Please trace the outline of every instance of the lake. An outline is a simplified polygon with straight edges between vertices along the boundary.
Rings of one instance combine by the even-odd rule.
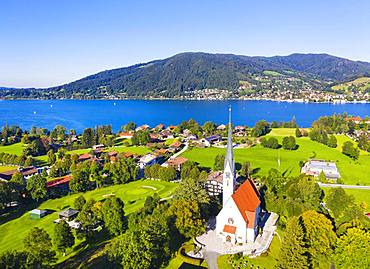
[[[210,120],[220,124],[227,122],[227,107],[231,104],[233,111],[233,124],[252,126],[259,120],[264,119],[268,121],[289,121],[294,115],[300,127],[309,127],[314,120],[323,115],[329,115],[346,112],[351,115],[358,115],[362,117],[370,114],[370,104],[352,104],[296,103],[265,101],[230,100],[226,101],[191,101],[169,100],[45,100],[0,100],[0,126],[6,123],[10,125],[15,124],[27,129],[36,126],[51,129],[58,124],[62,125],[69,129],[76,129],[79,133],[85,128],[105,124],[111,124],[116,131],[129,121],[133,121],[139,125],[146,124],[154,126],[162,122],[166,125],[179,123],[183,120],[192,118],[203,124],[206,121]]]

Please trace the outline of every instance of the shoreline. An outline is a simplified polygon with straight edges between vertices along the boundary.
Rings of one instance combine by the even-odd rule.
[[[264,101],[292,103],[311,104],[331,104],[335,105],[356,104],[370,104],[370,101],[362,100],[364,101],[336,101],[332,102],[328,101],[311,101],[299,99],[295,99],[291,100],[287,99],[279,100],[281,99],[257,98],[227,98],[223,99],[209,98],[137,98],[132,97],[128,98],[93,98],[89,99],[71,98],[44,99],[22,98],[18,98],[0,99],[0,101],[130,101],[134,100],[151,101],[217,101],[215,102],[224,101]]]

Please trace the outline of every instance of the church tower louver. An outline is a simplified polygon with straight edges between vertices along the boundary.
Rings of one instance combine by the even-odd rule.
[[[229,114],[228,135],[227,142],[226,155],[224,163],[223,182],[223,205],[224,207],[227,201],[231,196],[234,192],[236,183],[236,175],[234,158],[233,151],[232,133],[231,112],[231,107],[229,107]]]

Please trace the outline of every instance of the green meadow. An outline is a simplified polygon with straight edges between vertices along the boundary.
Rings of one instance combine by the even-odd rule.
[[[9,154],[22,155],[24,147],[23,143],[19,142],[20,143],[11,144],[13,145],[0,146],[0,152],[8,153]]]
[[[53,221],[58,218],[58,212],[73,206],[74,199],[81,194],[73,194],[61,198],[48,200],[40,204],[37,208],[50,210],[52,213],[39,220],[30,219],[28,211],[34,208],[28,208],[28,210],[15,219],[14,211],[11,216],[4,215],[0,216],[0,253],[7,250],[23,249],[23,239],[33,226],[43,228],[53,237],[54,227]],[[124,210],[126,215],[136,211],[144,205],[146,197],[157,193],[163,198],[171,197],[177,185],[175,183],[146,180],[139,180],[128,184],[116,185],[94,190],[83,193],[86,200],[93,198],[97,201],[102,200],[110,195],[114,195],[122,199],[125,204]],[[69,250],[68,255],[64,257],[58,256],[60,262],[82,251],[82,241],[77,241],[73,250]]]
[[[354,196],[356,203],[360,204],[363,202],[365,202],[368,206],[367,210],[369,211],[370,209],[370,190],[356,189],[344,189],[347,194],[352,195]],[[323,188],[325,194],[328,192],[330,188]]]
[[[0,172],[2,172],[12,170],[17,169],[17,166],[13,166],[3,165],[5,166],[1,165],[0,166]]]
[[[359,160],[355,161],[341,153],[341,147],[334,149],[313,141],[306,137],[296,138],[298,149],[292,151],[281,149],[273,149],[265,148],[259,145],[248,148],[235,148],[234,153],[238,168],[244,161],[250,161],[256,175],[266,175],[271,168],[279,169],[278,161],[280,158],[280,171],[293,176],[300,174],[300,161],[306,161],[310,159],[319,159],[328,160],[336,162],[338,168],[342,176],[342,180],[347,184],[370,185],[370,175],[368,171],[370,164],[370,154],[363,152],[360,156]],[[225,148],[192,148],[181,155],[200,164],[201,167],[212,168],[214,163],[215,156],[218,154],[225,154]],[[294,129],[274,129],[267,135],[276,137],[281,143],[284,136],[290,135],[294,135]],[[339,136],[340,144],[347,138]]]

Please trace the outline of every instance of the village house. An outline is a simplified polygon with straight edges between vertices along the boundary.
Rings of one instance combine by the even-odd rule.
[[[340,179],[340,174],[336,165],[334,162],[330,162],[321,160],[311,160],[307,162],[306,162],[304,166],[302,167],[301,172],[303,174],[310,175],[318,178],[322,171],[323,172],[326,178],[335,182],[336,182],[339,177]]]
[[[222,124],[220,125],[218,125],[216,129],[222,131],[226,130],[226,125]]]
[[[208,176],[206,184],[205,182],[205,187],[210,196],[217,196],[221,194],[222,193],[223,183],[223,172],[221,171],[214,171],[216,172],[211,172]]]
[[[104,150],[105,147],[104,144],[97,144],[99,145],[95,145],[91,148],[95,151],[100,151]]]
[[[72,175],[67,175],[62,177],[61,177],[47,182],[47,188],[52,188],[56,187],[66,189],[70,188],[69,187],[69,182],[71,181],[72,177]]]
[[[172,133],[168,130],[164,130],[162,131],[157,135],[159,135],[158,138],[162,140],[171,139],[175,138],[174,137]]]
[[[217,135],[214,135],[207,137],[203,139],[202,140],[202,141],[206,147],[209,147],[214,144],[222,141],[222,136],[219,134],[215,134]]]
[[[145,155],[140,158],[138,163],[140,168],[140,169],[144,169],[146,166],[150,166],[156,164],[158,161],[158,156],[150,153]]]
[[[132,132],[121,132],[120,134],[119,132],[119,137],[123,139],[131,139],[133,137],[134,133]]]
[[[135,131],[144,131],[149,129],[151,127],[149,125],[145,124],[143,125],[142,125],[136,128]]]
[[[162,166],[167,167],[169,167],[170,166],[175,168],[176,170],[181,171],[181,169],[184,163],[185,163],[189,160],[187,158],[180,156],[179,157],[171,158],[166,161]]]
[[[92,155],[88,153],[84,153],[84,154],[79,155],[78,159],[81,163],[82,162],[92,159],[93,156]]]
[[[31,219],[40,219],[47,215],[47,211],[45,210],[38,209],[34,209],[30,211],[30,215],[29,215]]]
[[[163,125],[165,124],[160,123],[162,124],[158,124],[154,129],[154,130],[159,131],[163,130],[165,126]]]
[[[179,141],[177,140],[171,144],[169,148],[170,151],[175,152],[179,151],[181,149],[182,145],[183,144]]]
[[[39,174],[40,170],[33,166],[30,166],[26,167],[19,167],[21,168],[6,171],[0,172],[0,180],[5,181],[10,181],[12,177],[15,173],[20,172],[23,176],[25,180],[26,180],[35,175]]]

